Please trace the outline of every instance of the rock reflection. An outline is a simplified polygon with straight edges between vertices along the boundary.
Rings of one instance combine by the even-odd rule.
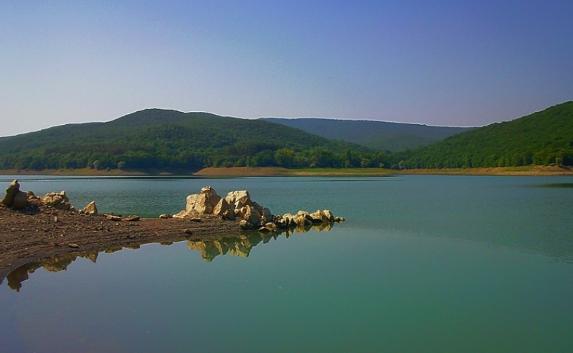
[[[201,257],[206,261],[210,262],[220,255],[227,255],[243,257],[248,257],[254,247],[260,244],[264,244],[283,236],[288,239],[294,234],[301,234],[311,230],[319,232],[331,231],[333,224],[320,224],[303,227],[299,227],[281,232],[270,233],[252,232],[243,233],[237,236],[230,236],[204,240],[199,239],[195,240],[187,240],[187,245],[188,249],[199,252]],[[9,273],[6,277],[8,287],[18,292],[21,290],[23,282],[29,279],[30,274],[34,273],[37,269],[42,268],[50,272],[57,272],[67,270],[68,266],[79,258],[85,258],[96,264],[98,256],[100,252],[111,253],[127,248],[132,249],[139,249],[141,245],[132,245],[124,247],[118,246],[111,247],[99,252],[89,252],[81,254],[65,254],[52,257],[36,262],[32,262],[19,267]],[[174,242],[161,242],[160,245],[170,245]],[[0,284],[4,281],[0,278]]]
[[[258,232],[246,233],[236,237],[230,237],[218,239],[198,240],[187,240],[187,247],[191,250],[199,252],[204,260],[210,262],[220,255],[228,255],[242,257],[248,257],[253,247],[262,243],[264,244],[281,236],[288,238],[293,234],[298,233],[303,233],[312,230],[320,232],[329,231],[332,229],[332,224],[325,223],[306,227],[297,227],[292,231],[288,230],[283,232],[275,233],[262,233]]]
[[[88,259],[95,264],[99,253],[95,252],[93,253],[89,253],[82,255],[71,255],[71,254],[52,257],[39,262],[33,262],[19,267],[11,272],[7,276],[7,283],[10,288],[19,292],[22,286],[22,283],[28,279],[30,274],[34,273],[37,269],[42,267],[49,272],[54,272],[65,271],[70,264],[75,261],[79,256]]]

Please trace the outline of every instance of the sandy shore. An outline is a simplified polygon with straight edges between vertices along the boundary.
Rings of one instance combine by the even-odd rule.
[[[51,208],[43,208],[37,214],[27,214],[0,206],[0,283],[9,272],[27,263],[38,261],[49,257],[70,254],[82,254],[102,251],[117,247],[133,247],[148,243],[170,242],[188,239],[215,239],[222,236],[240,235],[240,228],[236,221],[225,221],[215,217],[203,216],[200,222],[178,219],[143,219],[139,221],[112,221],[103,216],[92,216],[82,215],[76,212],[59,210]]]

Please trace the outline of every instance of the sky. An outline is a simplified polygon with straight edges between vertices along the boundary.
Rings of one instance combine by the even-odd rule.
[[[453,126],[478,126],[515,118],[573,98],[573,1],[532,0],[478,1],[359,1],[287,1],[220,0],[198,1],[36,1],[0,0],[0,137],[72,122],[108,121],[137,110],[154,107],[190,111],[204,111],[243,118],[276,117],[321,117],[394,121]]]

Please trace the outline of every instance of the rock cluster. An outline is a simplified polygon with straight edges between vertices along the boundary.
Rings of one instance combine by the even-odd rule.
[[[43,205],[52,207],[64,210],[69,210],[73,208],[64,190],[60,192],[52,192],[48,193],[41,197],[41,202]]]
[[[73,210],[73,208],[65,192],[66,191],[48,193],[41,197],[36,196],[32,191],[25,192],[21,191],[18,180],[13,180],[6,190],[6,194],[2,200],[2,204],[7,207],[18,210],[29,209],[36,209],[41,206],[51,207],[63,210]],[[97,214],[97,210],[94,201],[86,206],[87,214]]]
[[[212,215],[231,220],[238,218],[246,221],[254,225],[259,225],[272,220],[272,216],[269,210],[252,201],[247,190],[229,192],[224,198],[218,195],[212,187],[207,186],[202,188],[199,194],[192,194],[186,197],[186,209],[172,216],[176,218],[193,218],[203,215]]]
[[[31,191],[27,192],[21,191],[19,182],[17,180],[13,180],[6,189],[6,193],[1,203],[5,206],[13,209],[20,210],[24,209],[30,206],[38,206],[42,205],[42,200],[36,196]]]
[[[289,213],[282,215],[274,216],[269,209],[262,206],[252,200],[247,190],[233,191],[229,192],[225,197],[220,197],[212,187],[208,186],[202,188],[199,194],[192,194],[187,196],[185,209],[172,216],[178,218],[194,219],[199,216],[206,215],[212,215],[231,220],[238,219],[241,229],[258,229],[263,232],[276,232],[280,230],[297,227],[308,227],[318,224],[330,224],[334,222],[345,221],[340,217],[335,217],[330,210],[318,210],[312,213],[305,211],[300,211],[293,215]]]

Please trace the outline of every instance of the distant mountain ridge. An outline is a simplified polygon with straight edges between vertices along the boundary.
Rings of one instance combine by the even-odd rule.
[[[266,121],[227,117],[201,112],[184,113],[179,111],[158,109],[147,109],[132,113],[108,122],[62,125],[30,133],[0,138],[0,169],[70,169],[90,167],[100,169],[176,169],[195,170],[209,166],[339,166],[346,159],[360,164],[360,155],[368,152],[366,148],[348,143],[329,140],[322,137]],[[370,163],[376,163],[369,157]]]
[[[424,146],[439,141],[456,134],[470,130],[472,128],[456,127],[428,126],[429,125],[366,120],[345,120],[321,118],[262,118],[265,120],[295,128],[330,139],[344,141],[361,145],[377,150],[396,152]]]

